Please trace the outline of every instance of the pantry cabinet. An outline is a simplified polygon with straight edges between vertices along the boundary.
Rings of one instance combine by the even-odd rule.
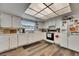
[[[0,35],[0,52],[1,52],[5,51],[9,49],[9,36],[5,35]]]
[[[11,21],[12,19],[10,15],[5,14],[1,14],[0,22],[2,23],[0,23],[1,27],[11,27],[12,23]]]
[[[18,40],[17,39],[17,35],[16,34],[12,34],[11,36],[10,34],[10,49],[18,47],[17,46]]]

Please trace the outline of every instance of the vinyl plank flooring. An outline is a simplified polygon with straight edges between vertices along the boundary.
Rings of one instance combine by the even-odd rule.
[[[34,53],[35,53],[41,49],[42,49],[48,46],[48,44],[44,44],[46,45],[42,45],[42,46],[30,51],[25,50],[25,52],[28,52],[25,54],[30,56]]]
[[[50,56],[57,52],[59,49],[59,47],[54,45],[45,53],[43,54],[46,56]]]
[[[49,45],[49,46],[39,51],[32,55],[35,56],[41,56],[42,55],[43,57],[44,53],[46,53],[52,46],[53,45]]]
[[[36,44],[33,45],[28,47],[26,45],[26,48],[20,47],[10,51],[8,51],[4,53],[0,54],[0,56],[79,56],[79,53],[77,52],[75,52],[71,50],[64,48],[61,47],[55,44],[52,44],[42,41],[40,43]]]

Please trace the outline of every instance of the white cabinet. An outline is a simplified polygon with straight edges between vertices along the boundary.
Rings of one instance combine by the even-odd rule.
[[[28,37],[27,39],[28,35],[27,37],[28,34],[24,33],[26,34],[19,34],[18,37],[18,45],[20,46],[28,44]]]
[[[11,16],[6,14],[1,14],[1,20],[0,18],[1,26],[2,27],[11,27],[12,23],[11,22]]]
[[[61,33],[60,35],[61,37],[60,42],[60,46],[67,48],[68,46],[68,41],[67,34],[63,33],[65,34]]]
[[[1,27],[14,28],[20,28],[21,26],[21,18],[19,17],[14,16],[2,13],[0,16],[0,25]]]
[[[28,33],[28,42],[29,44],[34,42],[35,40],[34,41],[35,37],[33,33]]]
[[[21,26],[21,18],[14,16],[12,18],[12,27],[15,28],[20,28]]]
[[[32,33],[28,33],[28,40],[29,44],[32,43],[42,40],[43,37],[42,36],[43,33],[39,32],[40,31],[36,31]]]
[[[79,35],[72,35],[69,37],[68,44],[68,48],[79,52]]]
[[[5,51],[9,49],[9,37],[5,35],[0,35],[0,52],[1,52]]]
[[[54,39],[55,43],[60,45],[60,40],[61,38],[60,33],[56,32],[54,34]]]
[[[42,22],[38,22],[38,28],[40,29],[44,28],[44,23]]]
[[[16,34],[12,34],[11,36],[10,34],[10,49],[18,47],[17,46],[17,35]]]
[[[39,31],[36,31],[35,34],[35,39],[36,37],[35,41],[39,41],[43,39],[42,38],[43,33]]]

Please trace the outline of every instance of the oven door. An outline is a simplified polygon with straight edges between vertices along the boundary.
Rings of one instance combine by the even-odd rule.
[[[46,36],[48,40],[50,40],[54,41],[54,33],[47,33]]]

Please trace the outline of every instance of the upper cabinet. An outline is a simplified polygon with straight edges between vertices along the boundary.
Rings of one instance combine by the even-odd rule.
[[[0,21],[0,27],[11,28],[20,28],[21,26],[21,18],[19,17],[14,16],[2,13],[0,16],[1,16]]]
[[[20,28],[21,26],[21,18],[14,16],[12,18],[12,27],[15,28]]]
[[[0,22],[1,27],[11,27],[11,16],[6,14],[1,14],[1,18],[0,21],[1,23]]]

